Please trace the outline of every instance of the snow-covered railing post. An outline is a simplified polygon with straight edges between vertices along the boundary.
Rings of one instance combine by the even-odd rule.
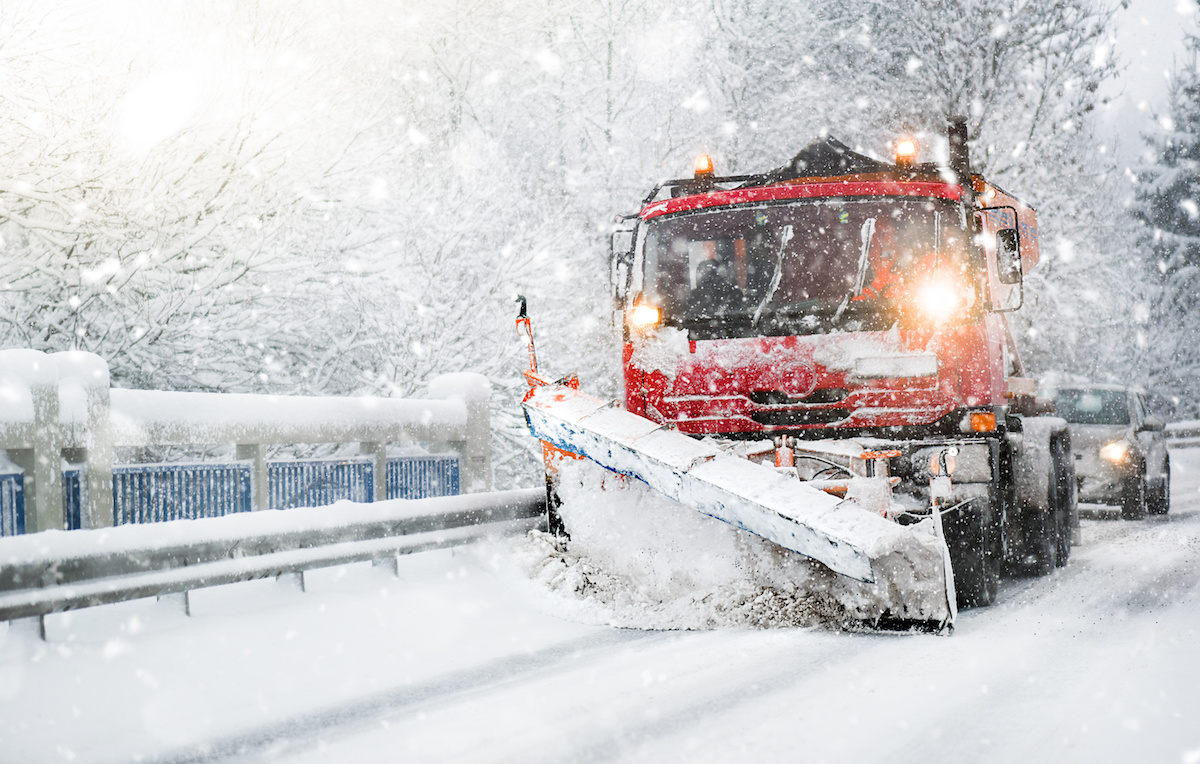
[[[67,432],[76,460],[87,463],[81,528],[97,528],[111,526],[113,522],[112,491],[112,470],[113,454],[110,413],[110,378],[107,363],[94,354],[74,351],[50,355],[58,375],[59,417],[62,428]]]
[[[269,479],[266,455],[266,446],[260,443],[237,443],[235,456],[239,460],[246,460],[251,462],[251,484],[252,496],[251,505],[254,512],[269,509]]]
[[[47,355],[38,351],[17,349],[0,351],[0,447],[8,451],[11,460],[24,472],[25,530],[29,532],[64,528],[62,464],[64,456],[89,461],[83,527],[100,527],[112,524],[111,473],[112,451],[109,421],[109,376],[107,364],[95,355],[74,351]]]
[[[449,444],[461,454],[463,494],[490,490],[491,484],[490,435],[490,382],[483,375],[472,373],[455,373],[439,376],[429,383],[429,397],[460,401],[467,407],[467,420],[462,439]]]
[[[26,467],[27,474],[33,472],[33,484],[26,489],[26,506],[34,510],[26,516],[27,532],[62,528],[62,481],[60,468],[62,443],[60,430],[58,426],[59,402],[56,387],[51,380],[40,380],[31,386],[32,401],[34,408],[35,426],[32,453],[32,470]]]
[[[59,401],[54,363],[44,353],[28,350],[0,350],[0,402],[3,406],[0,425],[0,446],[6,449],[12,462],[24,471],[25,529],[30,532],[62,527],[60,455],[61,451],[61,434],[58,425]]]
[[[60,467],[62,443],[60,430],[58,426],[59,402],[52,365],[44,357],[36,364],[48,367],[31,382],[30,389],[34,415],[32,449],[23,450],[22,456],[27,459],[26,463],[16,462],[33,476],[32,485],[26,484],[26,531],[31,532],[62,528],[62,484]]]
[[[359,451],[361,455],[370,456],[373,461],[372,493],[374,501],[386,501],[387,462],[386,443],[381,441],[362,441],[359,445]]]

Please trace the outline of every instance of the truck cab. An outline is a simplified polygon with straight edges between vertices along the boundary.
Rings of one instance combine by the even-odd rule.
[[[673,182],[670,199],[649,199],[637,216],[632,250],[617,256],[617,292],[624,331],[623,365],[626,407],[631,411],[690,433],[740,437],[783,435],[820,438],[856,433],[922,430],[952,433],[1001,419],[1014,394],[1008,380],[1021,372],[1003,312],[1019,306],[1022,275],[1038,261],[1035,211],[975,176],[967,186],[934,165],[890,165],[855,153],[829,138],[802,151],[786,168],[761,175]]]

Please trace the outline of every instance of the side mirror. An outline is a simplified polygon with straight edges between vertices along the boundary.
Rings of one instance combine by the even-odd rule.
[[[997,245],[997,260],[999,281],[1004,284],[1020,284],[1023,276],[1021,264],[1018,230],[1009,228],[999,230],[996,235]]]
[[[635,230],[622,229],[613,231],[610,236],[610,257],[614,260],[622,261],[628,263],[632,262],[635,239]]]
[[[619,302],[625,298],[628,288],[634,256],[635,230],[616,230],[610,236],[610,277],[614,301]]]
[[[1151,415],[1144,418],[1143,422],[1142,429],[1148,431],[1153,431],[1157,432],[1165,430],[1165,423],[1161,418]]]

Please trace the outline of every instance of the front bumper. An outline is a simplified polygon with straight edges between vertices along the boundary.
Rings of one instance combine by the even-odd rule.
[[[1119,504],[1123,493],[1133,474],[1132,464],[1115,464],[1104,459],[1097,454],[1076,454],[1075,468],[1078,490],[1078,500],[1085,503]]]

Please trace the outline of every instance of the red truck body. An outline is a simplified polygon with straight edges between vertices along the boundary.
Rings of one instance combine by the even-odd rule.
[[[630,305],[640,301],[659,309],[661,324],[646,331],[627,326],[623,363],[626,406],[630,411],[691,434],[751,437],[781,433],[813,437],[921,426],[954,433],[970,411],[998,412],[1029,386],[1009,379],[1015,366],[1005,314],[996,310],[1014,300],[1018,286],[1003,284],[997,271],[996,230],[1019,227],[1023,272],[1038,262],[1035,211],[975,177],[970,199],[960,183],[946,181],[943,171],[894,168],[848,176],[796,178],[726,190],[713,187],[646,204],[638,215],[639,233]],[[967,298],[950,315],[934,321],[910,303],[914,295],[865,301],[879,230],[890,218],[926,228],[916,242],[937,249],[942,262],[928,270],[950,272]],[[731,282],[742,295],[741,316],[732,310],[714,320],[690,321],[682,309],[682,292],[698,293],[696,264],[720,260],[723,247]],[[779,247],[783,273],[770,300],[758,298],[747,274],[756,236],[764,238],[763,218],[791,214],[793,221],[780,236],[778,227],[758,244],[769,256]],[[772,299],[788,310],[787,300],[814,308],[807,324],[762,326]],[[654,259],[654,228],[670,221],[684,232],[685,247],[665,245]],[[839,240],[829,239],[825,218],[849,232]],[[654,267],[664,275],[672,266],[679,272],[651,284]],[[912,281],[934,276],[921,271],[924,262],[910,271]],[[673,296],[671,278],[690,287]],[[938,225],[955,233],[951,237],[932,230]],[[779,299],[792,279],[791,298]],[[758,307],[758,323],[746,319]],[[970,202],[991,211],[973,212]],[[761,220],[757,227],[746,216],[754,214]]]

